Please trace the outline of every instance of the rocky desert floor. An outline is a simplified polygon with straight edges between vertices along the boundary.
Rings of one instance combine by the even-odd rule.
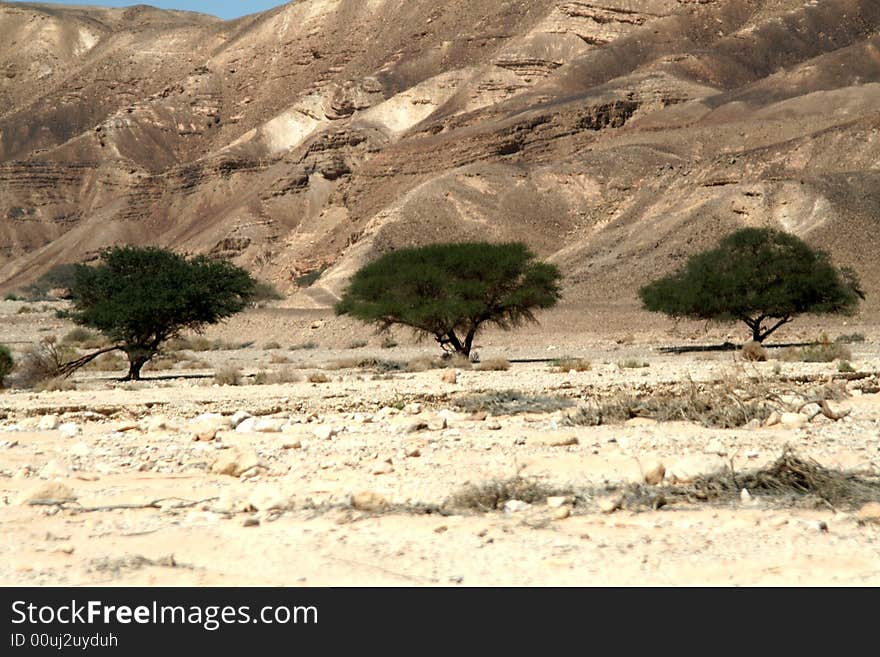
[[[767,362],[744,362],[738,352],[666,353],[659,346],[720,343],[739,329],[680,326],[629,310],[547,314],[540,325],[512,333],[488,331],[478,347],[483,363],[510,360],[508,370],[428,366],[436,347],[396,333],[393,341],[319,311],[266,308],[246,313],[205,335],[213,348],[183,349],[138,383],[119,383],[120,372],[86,370],[57,390],[8,389],[0,395],[0,585],[465,585],[880,585],[880,498],[871,503],[880,472],[880,324],[870,318],[819,325],[803,317],[781,340],[813,339],[820,328],[830,336],[857,335],[845,368],[837,362],[789,362],[774,348]],[[734,428],[641,416],[579,425],[577,418],[609,401],[719,391],[748,405],[757,386],[774,412]],[[772,465],[787,448],[844,476],[857,477],[868,496],[829,501],[816,494],[782,494],[739,486],[748,472]],[[1,302],[0,339],[20,353],[46,335],[62,337],[74,327],[54,316],[57,304]],[[699,493],[709,475],[733,490],[716,496]],[[235,369],[240,385],[220,385],[214,374]],[[820,397],[838,421],[817,413]]]

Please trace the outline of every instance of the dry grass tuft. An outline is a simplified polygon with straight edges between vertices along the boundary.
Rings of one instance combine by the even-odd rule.
[[[241,384],[242,376],[241,369],[234,367],[228,366],[216,371],[214,378],[214,382],[219,385],[224,385],[237,386]]]
[[[809,346],[800,348],[786,348],[780,355],[780,360],[792,362],[827,363],[837,360],[849,360],[853,357],[851,351],[844,343],[838,342],[818,342]]]
[[[744,344],[741,350],[741,355],[744,360],[752,362],[763,362],[767,361],[769,355],[767,350],[760,342],[754,341],[749,341]]]
[[[572,371],[580,372],[591,371],[591,362],[588,360],[583,358],[567,357],[562,358],[551,361],[551,367],[554,372],[564,373],[568,373]]]
[[[330,382],[331,380],[327,375],[321,372],[312,372],[307,377],[308,382],[317,384],[326,383]]]
[[[570,400],[560,397],[528,394],[513,390],[505,390],[464,395],[455,399],[455,403],[463,412],[476,412],[483,411],[496,415],[512,415],[522,413],[547,413],[571,407],[574,403]]]
[[[544,503],[549,496],[572,495],[571,491],[562,491],[545,485],[534,479],[529,479],[517,476],[506,480],[495,480],[479,484],[467,483],[461,489],[451,496],[445,506],[449,508],[482,512],[488,512],[502,510],[507,502],[513,500],[518,500],[531,504]]]

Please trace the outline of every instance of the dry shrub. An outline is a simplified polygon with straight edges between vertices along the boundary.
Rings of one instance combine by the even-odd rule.
[[[391,349],[397,347],[399,343],[391,337],[387,337],[382,340],[380,347],[384,349]]]
[[[633,358],[630,358],[625,360],[618,363],[618,367],[621,369],[633,369],[646,368],[651,367],[649,363],[645,361]]]
[[[277,342],[272,341],[265,344],[263,348],[265,349],[263,350],[273,350],[280,349],[281,345]]]
[[[313,372],[308,375],[307,380],[311,383],[327,383],[331,380],[326,374],[319,372]]]
[[[729,379],[706,388],[691,383],[685,390],[660,391],[647,395],[639,395],[624,391],[618,391],[612,396],[582,407],[568,418],[568,422],[574,425],[597,426],[605,424],[623,423],[632,418],[649,418],[660,422],[669,421],[689,421],[715,428],[733,428],[742,426],[753,420],[764,421],[776,408],[774,401],[775,395],[762,382],[742,381]]]
[[[290,350],[294,351],[299,350],[313,350],[319,348],[318,344],[312,341],[309,341],[302,343],[290,346]]]
[[[455,509],[489,512],[503,509],[508,501],[517,500],[532,504],[544,503],[548,497],[557,496],[572,495],[571,491],[558,489],[547,486],[534,479],[529,479],[521,477],[515,477],[504,480],[495,480],[479,484],[467,483],[457,492],[452,495],[445,506]]]
[[[33,385],[33,389],[39,392],[44,392],[67,391],[76,389],[76,384],[72,381],[62,376],[59,376],[39,381]]]
[[[744,344],[741,351],[741,355],[744,360],[752,362],[764,362],[768,360],[768,352],[760,342],[752,340]]]
[[[291,362],[289,358],[280,354],[273,354],[270,358],[270,364],[285,364]]]
[[[554,360],[551,364],[553,371],[563,373],[567,373],[571,371],[582,372],[591,370],[591,363],[588,359],[569,357],[566,357]]]
[[[83,343],[97,339],[98,335],[82,327],[76,327],[63,336],[61,342],[65,344],[78,344]]]
[[[506,358],[493,358],[482,361],[475,365],[475,369],[478,371],[506,371],[510,369],[511,364]]]
[[[349,343],[347,346],[348,349],[357,349],[365,347],[368,345],[368,342],[363,340],[357,340]]]
[[[856,343],[862,343],[866,341],[865,335],[861,333],[852,333],[850,334],[843,334],[837,337],[835,341],[841,343],[851,344]]]
[[[303,376],[298,372],[291,368],[283,368],[269,373],[268,378],[268,383],[273,384],[295,383],[303,380]]]
[[[465,412],[474,412],[483,411],[496,415],[512,415],[522,413],[547,413],[571,407],[574,403],[570,400],[560,397],[528,394],[513,390],[508,390],[462,395],[455,400],[456,405]]]
[[[197,352],[202,352],[221,349],[222,345],[219,341],[213,341],[201,336],[195,336],[191,337],[180,337],[169,341],[166,346],[166,351],[170,352],[187,350]]]
[[[851,351],[845,344],[838,342],[816,342],[815,344],[800,348],[787,348],[780,354],[780,359],[789,362],[827,363],[837,360],[849,360],[853,357]]]
[[[637,508],[641,506],[655,506],[659,492],[664,503],[685,502],[737,503],[743,488],[767,501],[775,501],[786,505],[799,504],[829,506],[833,509],[847,508],[854,509],[866,503],[880,501],[880,479],[876,475],[867,476],[825,467],[813,460],[799,457],[791,448],[787,448],[773,464],[755,470],[741,471],[728,470],[701,477],[689,484],[659,487],[637,484],[621,487],[624,494],[624,508]]]
[[[408,372],[422,372],[434,369],[438,369],[443,367],[442,359],[434,357],[422,356],[411,359],[407,362],[404,369]]]
[[[216,372],[214,378],[214,382],[219,385],[226,385],[235,386],[240,385],[242,377],[241,369],[231,366],[226,366]]]
[[[128,365],[128,361],[126,357],[119,353],[115,352],[111,352],[103,354],[86,365],[83,369],[102,372],[114,372],[127,369]]]
[[[38,343],[29,347],[20,360],[15,374],[15,384],[20,387],[30,388],[41,382],[57,377],[61,368],[65,363],[76,355],[74,349],[68,345],[59,345],[55,336],[47,336]]]
[[[405,371],[410,372],[422,372],[435,369],[451,368],[458,369],[471,369],[473,363],[465,356],[461,354],[453,354],[438,357],[424,356],[417,357],[407,362],[404,367]]]

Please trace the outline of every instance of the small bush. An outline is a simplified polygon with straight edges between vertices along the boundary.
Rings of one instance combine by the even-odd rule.
[[[195,336],[193,337],[182,337],[174,339],[168,342],[166,348],[169,352],[186,350],[197,352],[204,352],[214,350],[218,350],[222,345],[217,341],[213,341],[201,336]]]
[[[347,346],[348,349],[357,349],[365,347],[368,345],[368,342],[363,340],[357,340],[349,343]]]
[[[269,342],[264,345],[264,350],[273,350],[280,349],[281,345],[277,342],[272,341],[274,342]]]
[[[303,380],[302,374],[290,368],[282,368],[282,369],[268,373],[267,383],[272,384],[276,384],[295,383]]]
[[[618,392],[610,397],[582,407],[568,418],[569,423],[575,425],[594,426],[621,423],[633,418],[649,418],[659,422],[672,421],[690,421],[714,428],[734,428],[742,426],[755,419],[761,421],[767,418],[773,410],[768,400],[770,393],[759,384],[736,381],[729,381],[708,390],[702,390],[693,385],[686,391],[662,391],[646,396],[623,392]]]
[[[16,384],[21,387],[29,388],[34,387],[38,384],[58,376],[59,371],[62,365],[75,355],[72,347],[65,345],[58,345],[55,336],[47,336],[38,343],[30,347],[20,360],[16,375]]]
[[[496,415],[512,415],[522,413],[547,413],[571,407],[574,403],[570,400],[560,397],[528,394],[513,390],[471,394],[462,396],[455,400],[456,405],[465,412],[476,412],[483,411]]]
[[[553,360],[551,363],[551,368],[556,372],[567,373],[573,370],[577,372],[583,372],[591,370],[591,363],[588,359],[569,357],[564,357],[562,358]]]
[[[768,360],[768,350],[762,346],[762,344],[756,341],[749,341],[744,344],[741,351],[741,355],[744,360],[754,362],[764,362]]]
[[[259,371],[254,375],[253,382],[254,385],[266,385],[269,381],[269,374],[264,371]]]
[[[553,488],[547,486],[535,480],[518,477],[505,480],[496,480],[478,484],[470,483],[466,484],[457,492],[451,496],[448,504],[451,508],[485,512],[502,510],[508,501],[517,500],[531,504],[545,503],[548,497],[572,495],[572,491]]]
[[[651,365],[645,361],[640,360],[631,358],[625,360],[618,363],[618,367],[621,369],[632,369],[647,368]]]
[[[381,348],[386,349],[391,349],[397,347],[399,343],[391,338],[387,337],[382,340],[381,344]]]
[[[507,359],[501,358],[495,358],[482,361],[476,365],[475,369],[478,371],[506,371],[510,369],[511,364]]]
[[[67,333],[62,339],[62,343],[67,344],[77,344],[92,340],[98,337],[97,334],[82,327],[76,327]]]
[[[319,346],[316,342],[308,341],[303,343],[291,346],[290,349],[291,351],[304,350],[313,350],[319,348]]]
[[[280,354],[272,354],[270,358],[270,364],[285,364],[290,362],[290,359]]]
[[[219,385],[239,386],[241,382],[242,374],[239,368],[228,366],[216,371],[214,378],[214,382]]]
[[[780,359],[789,362],[825,363],[837,360],[849,360],[853,357],[850,350],[845,344],[838,342],[818,342],[806,347],[800,348],[787,348],[781,354]]]
[[[14,367],[14,360],[10,349],[5,345],[0,344],[0,388],[4,388],[4,380],[12,371]]]
[[[257,281],[250,296],[250,301],[255,304],[261,302],[284,299],[284,296],[271,284],[264,281]]]
[[[330,378],[326,374],[319,372],[315,372],[308,375],[307,380],[311,383],[326,383],[330,382]]]
[[[852,373],[856,371],[848,360],[841,360],[838,364],[838,371],[842,373]]]
[[[59,376],[43,380],[36,383],[33,387],[33,389],[39,392],[51,392],[75,390],[76,388],[76,384],[67,378]]]
[[[861,333],[853,333],[851,334],[844,334],[837,337],[835,341],[841,343],[849,344],[858,343],[862,343],[866,341],[865,335]]]
[[[18,295],[14,293],[9,293],[5,295],[4,300],[7,301],[26,301],[25,297]]]

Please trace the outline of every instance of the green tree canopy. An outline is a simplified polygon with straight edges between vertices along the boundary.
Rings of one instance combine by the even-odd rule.
[[[556,266],[538,261],[523,243],[480,243],[437,244],[393,251],[366,265],[355,274],[336,310],[338,314],[348,314],[368,323],[375,323],[384,329],[396,324],[410,327],[416,331],[433,336],[445,351],[470,355],[474,338],[481,326],[488,323],[508,329],[527,321],[535,321],[533,310],[553,307],[560,297],[559,283],[560,274]]]
[[[185,330],[200,331],[244,309],[256,283],[247,271],[228,262],[199,256],[191,258],[160,248],[123,246],[104,251],[100,264],[93,266],[82,264],[76,266],[73,284],[69,290],[74,307],[70,315],[76,323],[97,329],[116,344],[112,347],[126,352],[130,365],[127,379],[138,379],[142,368],[158,351],[163,342]]]
[[[741,320],[751,329],[753,340],[760,342],[799,314],[853,314],[864,295],[854,270],[835,268],[826,252],[812,248],[796,236],[770,228],[746,228],[737,231],[723,239],[717,248],[692,256],[681,270],[651,283],[640,290],[639,294],[645,308],[675,317],[725,321]]]

